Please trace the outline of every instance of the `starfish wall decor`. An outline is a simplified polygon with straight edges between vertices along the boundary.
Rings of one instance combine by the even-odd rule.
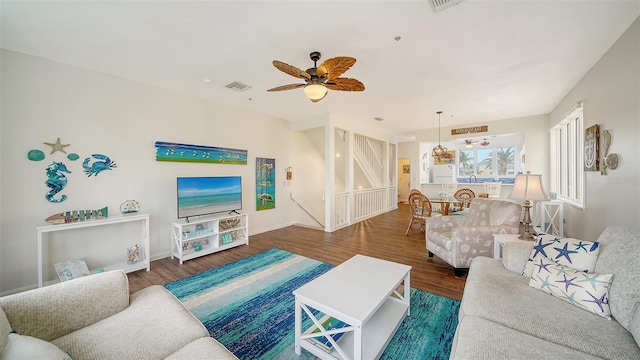
[[[66,154],[68,153],[63,149],[66,147],[70,146],[70,144],[61,144],[60,138],[57,138],[57,139],[56,143],[49,143],[45,142],[43,143],[52,147],[51,155],[57,151],[60,151]]]

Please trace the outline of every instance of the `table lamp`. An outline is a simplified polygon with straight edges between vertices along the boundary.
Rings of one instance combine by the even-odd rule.
[[[544,201],[549,200],[544,190],[541,175],[532,175],[529,171],[523,175],[517,175],[515,181],[513,188],[508,198],[524,200],[524,211],[523,222],[524,226],[522,231],[520,234],[519,239],[530,240],[533,238],[533,234],[531,230],[531,218],[530,216],[531,200],[538,201]]]

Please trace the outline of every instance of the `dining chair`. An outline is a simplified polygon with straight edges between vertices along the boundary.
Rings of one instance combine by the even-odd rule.
[[[470,200],[476,197],[475,192],[472,190],[467,188],[463,188],[455,191],[454,198],[458,201],[454,205],[454,211],[461,211],[470,206]]]
[[[449,195],[454,194],[458,186],[458,183],[456,182],[454,183],[448,183],[442,184],[442,191],[448,194]]]
[[[433,216],[433,210],[432,205],[430,201],[424,194],[420,193],[414,193],[409,196],[409,200],[410,212],[411,216],[408,227],[405,233],[407,236],[414,223],[420,223],[420,231],[424,231],[425,226],[425,222],[427,218]]]
[[[500,192],[502,183],[500,182],[485,182],[484,185],[484,191],[489,194],[489,198],[499,198],[500,196]]]

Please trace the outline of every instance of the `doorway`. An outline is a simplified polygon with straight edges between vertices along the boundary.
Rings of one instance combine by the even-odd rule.
[[[402,158],[398,160],[398,180],[397,184],[398,188],[398,202],[406,203],[408,200],[408,196],[410,191],[411,175],[411,158]]]

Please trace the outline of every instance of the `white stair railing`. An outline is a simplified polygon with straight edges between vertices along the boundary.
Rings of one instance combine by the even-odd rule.
[[[383,171],[383,165],[379,158],[370,141],[367,137],[358,134],[354,134],[354,148],[353,146],[354,157],[356,161],[361,167],[366,177],[374,187],[382,187]]]
[[[334,229],[342,227],[349,224],[349,220],[347,212],[347,205],[348,193],[344,192],[340,193],[336,193],[334,198],[335,198],[334,223]]]
[[[377,215],[386,210],[385,206],[387,194],[387,188],[372,188],[374,189],[369,189],[354,191],[353,204],[353,218],[355,222]]]

